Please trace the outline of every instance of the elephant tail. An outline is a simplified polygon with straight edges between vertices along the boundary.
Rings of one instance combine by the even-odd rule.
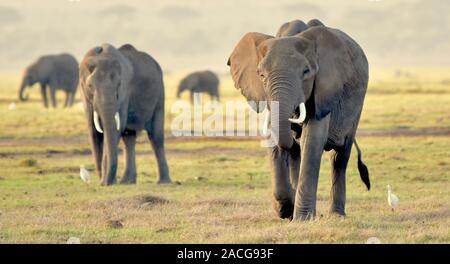
[[[356,138],[354,141],[355,148],[356,147],[358,158],[358,168],[360,175],[361,179],[364,183],[366,186],[369,191],[370,189],[370,183],[369,172],[367,166],[363,163],[362,158],[362,154],[360,149],[357,143]]]

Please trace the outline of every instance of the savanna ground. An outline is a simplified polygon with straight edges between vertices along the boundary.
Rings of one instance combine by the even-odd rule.
[[[360,125],[358,141],[363,151],[363,158],[370,169],[372,189],[367,191],[359,178],[354,151],[348,168],[347,179],[347,218],[328,217],[330,183],[328,155],[324,153],[318,192],[317,220],[295,224],[278,219],[272,207],[271,176],[265,148],[261,148],[259,139],[215,138],[173,138],[169,129],[174,115],[169,112],[174,98],[176,84],[181,75],[166,76],[166,149],[173,185],[157,185],[155,159],[147,139],[142,134],[137,147],[138,185],[101,187],[95,181],[88,186],[79,179],[79,165],[84,164],[95,176],[92,157],[86,139],[84,111],[77,105],[70,109],[43,109],[38,87],[30,89],[30,102],[17,103],[18,74],[0,74],[0,243],[65,243],[70,236],[80,237],[82,243],[340,243],[365,243],[370,236],[378,237],[382,243],[450,243],[450,74],[448,69],[386,69],[373,71]],[[222,102],[242,98],[227,77],[222,79]],[[395,193],[401,198],[399,208],[393,213],[387,205],[386,184],[391,184]],[[123,170],[123,160],[119,161],[119,177]],[[16,102],[16,110],[7,109],[12,102]]]

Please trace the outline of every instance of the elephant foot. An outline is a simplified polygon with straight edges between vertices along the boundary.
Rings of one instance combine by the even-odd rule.
[[[330,215],[336,216],[340,217],[345,218],[346,216],[345,210],[333,208],[331,208],[329,214],[330,212]]]
[[[123,177],[120,182],[120,184],[127,185],[137,184],[136,183],[136,178],[132,179],[134,178]]]
[[[278,215],[281,219],[288,219],[292,220],[293,214],[294,206],[291,200],[289,199],[287,200],[277,200],[274,202],[274,206],[276,211]]]
[[[314,220],[315,216],[315,211],[311,210],[309,211],[303,211],[299,213],[296,214],[295,213],[292,221],[307,221]]]
[[[122,184],[136,184],[137,175],[135,171],[133,172],[127,172],[127,170],[126,170],[122,178],[119,183]]]
[[[171,184],[172,182],[170,178],[168,177],[163,177],[165,178],[160,178],[157,183],[158,184]]]
[[[103,179],[101,182],[101,186],[109,186],[115,184],[116,184],[116,179],[114,178],[112,179],[108,179],[110,180]]]

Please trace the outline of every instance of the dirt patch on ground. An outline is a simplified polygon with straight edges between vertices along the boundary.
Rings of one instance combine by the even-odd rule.
[[[168,202],[170,201],[162,197],[147,195],[139,195],[139,196],[120,198],[109,200],[96,201],[89,204],[89,208],[93,208],[101,210],[107,210],[114,207],[114,210],[121,209],[126,209],[124,210],[133,209],[144,209],[153,207],[158,205],[170,203]]]
[[[48,174],[67,173],[79,173],[80,171],[80,167],[76,166],[77,167],[55,167],[47,169],[41,169],[36,171],[37,174],[43,175]]]
[[[37,158],[41,157],[46,158],[66,158],[76,156],[86,156],[91,154],[87,140],[84,138],[66,138],[44,139],[22,139],[18,140],[10,139],[0,139],[0,147],[28,146],[51,147],[44,152],[40,151],[30,151],[14,153],[8,152],[4,153],[0,153],[0,158],[28,157],[32,156]],[[254,149],[208,146],[208,147],[188,149],[184,148],[167,148],[165,153],[169,156],[181,156],[204,157],[217,155],[230,156],[265,156],[267,152],[267,148],[258,148]],[[356,137],[398,137],[433,136],[450,136],[450,128],[440,128],[412,129],[404,128],[406,129],[386,130],[358,130]],[[259,137],[169,137],[165,142],[208,141],[231,141],[229,142],[256,140],[263,139]],[[73,145],[77,148],[68,150],[60,150],[50,149],[53,147],[63,145]],[[155,154],[151,149],[144,151],[138,151],[136,155],[146,155],[151,156]],[[140,139],[137,144],[149,144],[147,139]],[[77,168],[72,168],[69,172],[76,172]],[[64,172],[62,171],[53,171],[56,172]],[[120,148],[119,153],[122,152]]]
[[[166,148],[166,155],[171,156],[181,156],[206,157],[215,155],[232,156],[232,155],[239,156],[264,156],[266,153],[266,148],[256,149],[226,148],[227,147],[203,147],[205,148],[187,149],[176,149]],[[49,152],[34,152],[30,151],[14,153],[0,153],[0,157],[5,158],[10,158],[29,157],[31,156],[35,158],[43,157],[44,158],[52,158],[56,159],[61,158],[65,158],[77,156],[90,156],[92,152],[88,149],[84,150],[55,151],[51,151],[51,155]],[[154,155],[154,151],[151,150],[147,151],[137,151],[137,156],[150,156]],[[223,160],[218,161],[227,161],[230,159],[222,158]],[[119,154],[123,153],[119,150]]]
[[[221,207],[234,207],[248,205],[246,206],[255,205],[257,204],[252,202],[246,201],[239,201],[228,199],[212,199],[210,200],[204,200],[195,202],[193,205],[198,206],[202,206]]]
[[[357,130],[357,137],[369,137],[378,136],[382,137],[407,136],[450,136],[450,128],[425,128],[421,129],[399,128],[400,129],[386,130]],[[81,145],[85,146],[89,144],[86,137],[74,137],[70,138],[55,138],[25,139],[18,139],[4,138],[0,139],[0,147],[29,146],[50,146],[73,145]],[[174,142],[199,141],[237,141],[260,140],[264,138],[262,137],[239,136],[233,137],[177,137],[166,135],[166,143]],[[142,137],[137,141],[140,143],[148,142],[148,140]]]
[[[356,136],[359,137],[372,137],[376,136],[383,137],[402,137],[425,136],[450,136],[450,128],[431,128],[417,129],[403,128],[392,130],[358,130]]]

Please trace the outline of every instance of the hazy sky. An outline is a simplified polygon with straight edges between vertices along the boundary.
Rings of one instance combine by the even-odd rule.
[[[184,1],[166,0],[162,1],[116,0],[14,0],[0,0],[0,71],[17,71],[40,55],[50,53],[71,52],[80,60],[88,49],[96,45],[107,42],[117,46],[126,43],[130,43],[154,56],[166,71],[210,68],[219,71],[227,71],[226,62],[229,54],[244,33],[251,31],[256,31],[274,35],[281,23],[295,19],[309,20],[317,17],[329,26],[338,28],[346,32],[359,42],[366,52],[372,67],[389,66],[450,66],[450,15],[450,0],[380,0],[376,1],[364,0],[291,1],[285,0],[270,1],[258,0],[188,0]]]

